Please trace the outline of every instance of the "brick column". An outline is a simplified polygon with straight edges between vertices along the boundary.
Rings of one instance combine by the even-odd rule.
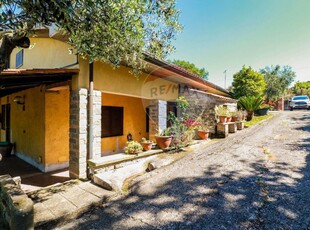
[[[101,105],[102,107],[101,101],[102,95],[101,91],[95,91],[94,89],[93,94],[93,144],[92,142],[93,148],[93,155],[94,159],[99,159],[97,158],[101,157]]]
[[[87,89],[78,89],[80,90],[71,91],[70,102],[70,131],[69,135],[70,139],[69,150],[70,148],[69,155],[70,153],[69,160],[69,173],[71,178],[86,178],[86,174],[87,164],[86,160],[87,158]]]
[[[152,100],[150,106],[149,105],[150,112],[149,135],[149,139],[154,140],[155,140],[155,136],[158,132],[158,130],[162,130],[166,128],[167,128],[167,103],[166,101],[158,100]]]
[[[283,111],[284,109],[284,98],[283,97],[277,101],[277,110],[279,111]]]

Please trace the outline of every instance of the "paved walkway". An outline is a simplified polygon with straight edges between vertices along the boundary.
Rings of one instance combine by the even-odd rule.
[[[74,218],[80,214],[88,210],[93,206],[101,205],[107,198],[116,195],[114,193],[107,191],[95,185],[88,181],[84,182],[77,180],[70,180],[69,173],[67,169],[46,173],[40,171],[31,165],[15,156],[10,156],[8,157],[3,157],[0,163],[0,175],[9,174],[13,177],[20,176],[21,178],[21,187],[34,202],[34,222],[37,227],[49,222],[51,224],[67,218]]]
[[[68,169],[60,170],[48,173],[43,173],[33,166],[13,155],[8,157],[3,157],[0,163],[0,175],[8,174],[14,177],[21,176],[21,187],[23,191],[28,192],[32,191],[48,186],[58,183],[62,183],[66,181],[70,180],[69,173]]]
[[[28,193],[28,195],[34,202],[34,211],[35,213],[34,218],[35,226],[37,227],[49,222],[49,224],[53,224],[53,222],[60,222],[65,219],[73,219],[82,213],[88,210],[92,207],[101,205],[106,199],[116,194],[103,189],[95,185],[88,181],[87,182],[83,182],[79,180],[72,180],[61,184],[47,188],[35,191]]]
[[[131,191],[128,195],[115,197],[106,204],[103,208],[99,208],[65,224],[60,225],[55,229],[310,229],[310,201],[309,197],[310,185],[310,111],[295,111],[281,113],[271,120],[261,125],[256,126],[230,136],[223,141],[193,149],[194,153],[187,156],[172,165],[153,171],[140,177],[133,181]]]

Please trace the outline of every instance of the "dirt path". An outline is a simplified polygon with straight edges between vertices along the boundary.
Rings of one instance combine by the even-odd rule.
[[[131,193],[126,196],[119,197],[103,207],[88,213],[78,219],[60,227],[58,229],[215,229],[310,229],[310,153],[310,115],[309,111],[280,112],[272,119],[264,123],[229,136],[226,140],[209,145],[196,147],[192,149],[194,153],[169,166],[154,171],[138,178],[134,181]]]

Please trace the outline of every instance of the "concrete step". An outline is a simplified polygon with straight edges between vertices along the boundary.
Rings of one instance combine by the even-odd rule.
[[[177,159],[172,155],[163,157],[159,155],[150,156],[145,158],[136,159],[127,163],[127,164],[115,169],[105,170],[102,171],[93,175],[93,182],[98,185],[108,190],[113,191],[122,192],[127,189],[123,187],[126,180],[130,178],[133,178],[140,175],[153,170],[170,164]]]
[[[121,167],[129,162],[135,161],[135,160],[143,158],[146,158],[163,152],[164,151],[160,149],[156,149],[136,154],[130,154],[120,153],[102,157],[97,159],[90,160],[89,159],[88,164],[92,171],[95,173],[99,172],[103,170],[108,170],[115,169]]]
[[[183,152],[171,154],[167,153],[164,153],[170,150],[168,149],[164,150],[157,149],[140,153],[136,155],[122,154],[122,153],[109,156],[106,156],[96,160],[92,160],[88,162],[93,172],[93,182],[98,185],[108,190],[112,190],[122,192],[124,183],[128,178],[133,178],[144,173],[170,164],[186,154]],[[192,141],[191,146],[201,143],[206,143],[206,140],[195,140],[197,141]],[[169,149],[174,150],[174,148]]]

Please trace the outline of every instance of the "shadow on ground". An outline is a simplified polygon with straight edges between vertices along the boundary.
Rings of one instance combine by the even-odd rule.
[[[152,193],[144,191],[142,182],[133,183],[132,192],[127,196],[111,202],[106,208],[94,210],[87,216],[91,219],[84,218],[84,222],[79,225],[79,229],[120,229],[126,226],[131,229],[153,229],[157,228],[164,229],[310,229],[310,198],[309,194],[310,188],[310,156],[308,151],[305,155],[306,162],[305,167],[286,170],[291,166],[283,162],[274,163],[274,170],[270,172],[264,161],[259,161],[251,165],[251,169],[247,174],[242,176],[236,171],[232,171],[227,174],[218,175],[217,165],[207,168],[202,176],[172,179],[160,187],[154,188]],[[310,138],[305,138],[299,142],[297,147],[309,150]],[[302,119],[310,120],[310,116],[302,117]]]
[[[8,174],[13,177],[17,177],[17,176],[21,177],[22,189],[27,192],[39,189],[48,186],[58,183],[62,183],[66,181],[70,180],[69,175],[68,169],[59,170],[47,173],[43,173],[33,166],[13,155],[11,156],[5,157],[4,156],[0,162],[0,175]]]

